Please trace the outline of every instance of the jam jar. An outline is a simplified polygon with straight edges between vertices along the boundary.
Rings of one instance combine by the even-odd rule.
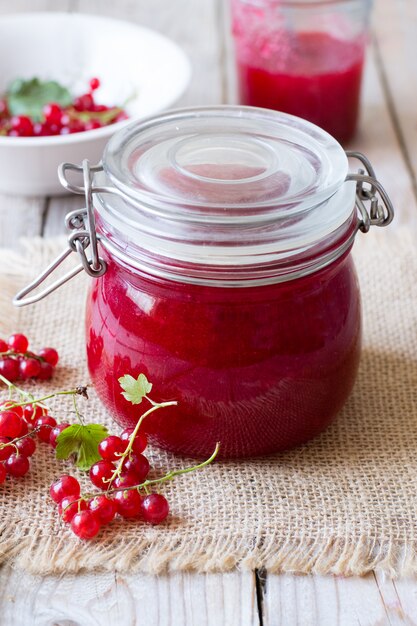
[[[276,109],[302,117],[319,125],[341,142],[345,143],[352,139],[356,130],[359,110],[360,92],[371,8],[371,0],[231,0],[232,18],[239,99],[242,104]]]
[[[123,398],[118,380],[124,374],[144,374],[153,385],[152,398],[157,401],[177,400],[177,405],[151,414],[142,425],[154,444],[185,456],[208,457],[220,441],[220,456],[227,458],[269,454],[301,444],[320,433],[335,418],[351,392],[357,372],[361,347],[361,302],[351,251],[357,230],[368,230],[371,224],[385,225],[392,219],[392,207],[366,158],[357,154],[366,168],[350,175],[347,154],[333,137],[306,120],[267,109],[225,106],[175,110],[126,127],[111,137],[99,166],[63,164],[61,171],[62,184],[73,191],[86,194],[86,211],[70,215],[68,222],[74,229],[70,245],[82,255],[82,266],[93,276],[86,305],[86,333],[88,368],[99,398],[122,427],[135,425],[139,413]],[[70,170],[84,171],[84,184],[77,186],[68,181]],[[87,244],[91,243],[92,257],[87,256]]]

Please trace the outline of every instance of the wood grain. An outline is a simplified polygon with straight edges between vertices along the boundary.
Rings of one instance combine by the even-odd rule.
[[[378,178],[386,188],[395,206],[396,216],[391,228],[396,228],[404,224],[417,225],[417,205],[409,172],[406,166],[407,158],[397,134],[395,125],[385,95],[382,72],[396,73],[394,67],[384,68],[380,66],[375,43],[369,48],[365,70],[359,131],[356,137],[351,143],[349,148],[363,152],[369,158],[375,169]]]
[[[176,41],[190,57],[193,70],[192,82],[187,92],[177,104],[181,106],[211,104],[216,104],[222,102],[222,33],[219,27],[219,8],[224,0],[141,0],[99,0],[99,11],[101,15],[127,19],[158,31]],[[97,12],[98,6],[97,0],[74,0],[75,5],[80,12],[93,13]]]
[[[122,575],[109,573],[56,577],[33,577],[21,572],[4,568],[0,573],[0,626],[204,626],[260,626],[257,608],[254,575],[250,573],[237,573],[210,575],[174,574],[170,576]]]
[[[417,66],[415,62],[417,51],[417,4],[411,0],[404,0],[400,2],[387,2],[383,0],[375,3],[375,9],[373,19],[379,59],[383,74],[385,95],[396,130],[397,135],[407,159],[406,166],[412,177],[414,193],[417,194],[417,115],[416,111],[417,89]]]
[[[400,624],[411,626],[416,624],[417,606],[415,595],[416,584],[414,580],[393,581],[372,574],[361,579],[355,578],[286,575],[278,576],[267,576],[264,600],[264,626],[352,626],[358,624],[362,626],[396,626]]]

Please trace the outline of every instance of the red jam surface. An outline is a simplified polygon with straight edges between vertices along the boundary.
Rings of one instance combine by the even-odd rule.
[[[361,81],[363,65],[363,40],[351,42],[339,40],[325,33],[311,32],[301,32],[288,38],[290,51],[282,51],[278,41],[263,41],[261,52],[257,46],[248,50],[248,43],[237,38],[237,64],[240,99],[242,104],[274,109],[301,117],[316,124],[328,132],[339,141],[345,143],[353,137],[357,124]],[[262,55],[269,60],[265,64]]]
[[[158,445],[180,454],[208,457],[219,440],[222,458],[261,455],[286,449],[306,441],[318,434],[333,420],[351,391],[357,370],[360,348],[360,300],[357,280],[351,257],[348,253],[328,267],[303,278],[260,287],[230,288],[185,284],[143,276],[124,268],[107,258],[108,272],[93,282],[87,305],[87,349],[90,372],[100,398],[119,423],[124,426],[133,426],[144,409],[141,405],[133,407],[121,396],[118,378],[127,373],[137,376],[142,371],[153,384],[152,397],[158,401],[177,400],[178,406],[158,411],[144,421],[144,429]]]

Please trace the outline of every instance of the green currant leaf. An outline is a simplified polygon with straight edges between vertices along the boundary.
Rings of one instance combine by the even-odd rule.
[[[101,459],[98,450],[98,445],[108,434],[107,428],[100,424],[87,424],[89,425],[74,424],[61,432],[57,438],[56,459],[67,459],[73,454],[77,455],[75,463],[78,468],[82,470],[87,470],[97,461]]]
[[[137,379],[130,375],[126,375],[118,379],[123,390],[122,394],[125,398],[127,400],[133,404],[140,404],[145,396],[152,390],[152,384],[149,382],[144,374],[140,374]]]
[[[63,107],[69,106],[73,100],[69,90],[55,81],[40,81],[37,77],[30,80],[17,79],[10,84],[6,93],[7,104],[9,110],[12,115],[25,115],[30,117],[35,121],[41,121],[43,117],[42,110],[44,105],[50,103],[56,103]]]

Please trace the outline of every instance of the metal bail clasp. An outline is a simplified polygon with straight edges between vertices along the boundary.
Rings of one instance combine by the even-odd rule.
[[[93,204],[93,173],[102,170],[102,165],[90,166],[89,160],[84,160],[81,167],[66,162],[59,167],[58,174],[60,181],[66,189],[78,194],[85,194],[86,206],[85,208],[68,213],[65,219],[66,227],[73,231],[68,238],[69,248],[63,251],[34,281],[17,293],[13,300],[14,305],[20,307],[34,303],[42,299],[70,280],[84,269],[88,275],[96,278],[102,276],[107,268],[105,261],[99,256],[98,247],[98,239],[95,226],[95,220]],[[28,296],[48,278],[72,252],[78,253],[81,263],[48,286],[34,295]],[[81,172],[83,176],[83,187],[73,185],[66,179],[67,170]],[[91,251],[91,259],[88,258],[86,251],[89,246]]]
[[[383,227],[388,225],[392,222],[394,215],[394,208],[390,199],[386,191],[382,185],[377,179],[373,168],[370,162],[362,153],[354,151],[346,151],[346,155],[351,158],[355,158],[360,161],[363,167],[359,169],[357,173],[347,174],[346,181],[352,180],[356,182],[356,206],[361,218],[358,228],[364,233],[368,232],[372,225]],[[364,203],[369,203],[369,210]]]

